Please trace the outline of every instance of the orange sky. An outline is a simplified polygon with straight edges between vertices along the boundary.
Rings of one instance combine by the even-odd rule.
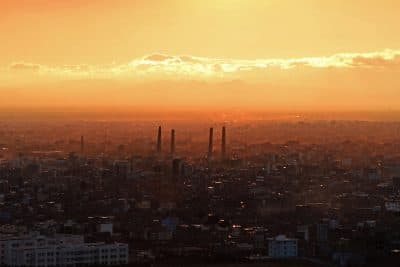
[[[54,1],[50,0],[1,0],[0,5],[0,31],[2,38],[0,45],[0,105],[5,106],[142,106],[161,104],[165,106],[222,106],[265,109],[269,108],[327,109],[398,109],[400,102],[400,36],[398,32],[400,2],[395,0],[366,1],[360,0],[347,1],[343,0],[322,1],[314,0],[160,0],[133,1],[115,0],[111,1],[87,0]]]

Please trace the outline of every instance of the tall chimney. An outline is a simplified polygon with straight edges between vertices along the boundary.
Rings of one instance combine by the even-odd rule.
[[[105,127],[104,132],[104,155],[107,151],[107,141],[108,143],[107,139],[108,140],[107,132],[107,130],[108,132],[107,127]]]
[[[175,152],[175,131],[173,128],[171,131],[171,138],[170,149],[170,153],[173,155]]]
[[[222,159],[225,159],[226,153],[226,130],[225,126],[222,127],[222,131],[221,148],[221,155]]]
[[[160,154],[161,152],[161,130],[162,132],[161,127],[160,125],[158,129],[157,142],[157,153]]]
[[[84,152],[84,136],[83,135],[81,136],[80,149],[82,151],[80,151],[82,155]]]
[[[213,128],[211,127],[209,131],[209,140],[208,155],[208,159],[211,159],[212,158],[213,146]]]

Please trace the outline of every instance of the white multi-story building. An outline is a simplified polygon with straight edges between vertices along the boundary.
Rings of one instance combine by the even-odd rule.
[[[400,212],[400,201],[396,200],[392,201],[389,201],[385,202],[385,207],[387,211],[392,212]]]
[[[283,235],[279,235],[276,237],[267,239],[268,245],[268,253],[269,257],[276,258],[286,258],[297,257],[298,255],[298,240],[296,239],[287,238],[287,237]]]
[[[51,237],[47,237],[36,234],[31,234],[26,236],[0,237],[0,266],[19,267],[50,267],[54,266],[65,267],[103,265],[115,265],[120,266],[128,263],[128,245],[119,243],[108,244],[102,243],[84,243],[83,237],[78,235],[56,235]]]

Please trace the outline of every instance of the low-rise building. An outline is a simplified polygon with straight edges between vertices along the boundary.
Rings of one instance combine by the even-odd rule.
[[[298,255],[298,239],[288,238],[284,235],[278,235],[277,237],[273,238],[269,238],[267,239],[268,245],[268,256],[274,258],[288,258],[297,257]]]
[[[44,236],[34,233],[24,236],[9,236],[0,238],[0,266],[18,267],[21,266],[27,267],[76,266],[92,266],[97,265],[120,266],[128,263],[128,245],[120,243],[104,244],[106,243],[85,243],[83,237],[79,235],[57,235],[49,237]]]

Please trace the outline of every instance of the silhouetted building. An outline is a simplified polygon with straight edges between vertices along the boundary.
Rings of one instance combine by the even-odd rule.
[[[125,179],[129,177],[131,173],[132,169],[131,166],[131,162],[127,160],[118,160],[113,163],[114,174],[118,177],[123,178]]]
[[[175,153],[175,131],[173,128],[171,131],[171,142],[170,146],[171,145],[170,149],[170,153],[173,154]]]
[[[211,159],[212,158],[213,148],[213,128],[211,127],[209,131],[209,141],[208,152],[208,156],[207,154],[208,159]]]
[[[226,153],[226,130],[225,126],[222,127],[222,131],[221,148],[221,155],[222,159],[225,159]]]
[[[161,141],[162,135],[161,137],[162,131],[161,127],[160,125],[158,129],[157,142],[157,153],[160,154],[161,152]]]
[[[80,149],[81,154],[85,153],[84,152],[84,136],[81,136]]]
[[[173,159],[172,164],[172,171],[174,175],[180,175],[182,166],[182,159],[178,158],[174,158],[176,159]]]
[[[392,179],[393,185],[393,189],[397,191],[400,191],[400,177],[393,177]]]

